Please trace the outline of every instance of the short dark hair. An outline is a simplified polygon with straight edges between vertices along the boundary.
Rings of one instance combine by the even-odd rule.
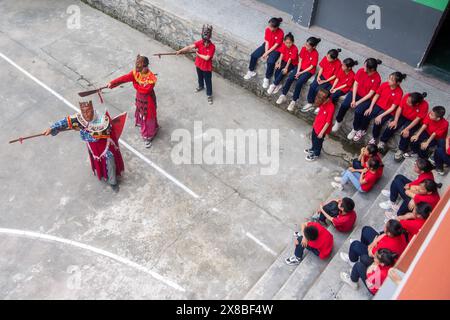
[[[331,93],[328,89],[321,87],[320,87],[318,91],[319,92],[320,92],[324,93],[327,98],[331,95]]]
[[[383,165],[378,159],[374,158],[370,158],[367,163],[368,168],[372,170],[377,170],[381,167],[383,167]]]
[[[306,226],[304,229],[303,233],[306,239],[310,241],[313,241],[317,239],[318,237],[318,229],[314,226]]]
[[[416,206],[416,213],[426,220],[429,216],[432,210],[432,208],[430,204],[425,202],[419,202]]]
[[[446,112],[444,107],[442,106],[436,106],[432,108],[432,110],[437,117],[439,118],[443,118]]]
[[[350,212],[355,209],[355,204],[353,200],[351,198],[345,197],[343,198],[342,199],[342,206],[345,212]]]

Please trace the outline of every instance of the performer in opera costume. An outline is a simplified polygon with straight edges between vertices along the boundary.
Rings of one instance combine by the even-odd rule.
[[[146,147],[150,149],[152,142],[158,131],[159,127],[157,120],[157,104],[154,89],[157,79],[155,75],[148,69],[149,61],[147,57],[138,55],[136,59],[135,69],[129,73],[111,81],[108,85],[108,88],[113,88],[123,83],[132,82],[136,92],[135,107],[136,105],[135,118],[135,126],[140,127],[141,135],[145,142]]]
[[[87,143],[88,151],[91,162],[92,170],[99,180],[104,180],[112,187],[114,191],[118,191],[118,183],[117,178],[124,170],[124,164],[120,150],[118,140],[122,132],[125,123],[126,113],[120,115],[112,120],[107,111],[104,115],[99,115],[94,109],[91,101],[79,103],[81,112],[67,117],[55,123],[49,128],[44,131],[44,135],[49,135],[56,136],[60,131],[69,130],[75,130],[80,132],[81,139]]]

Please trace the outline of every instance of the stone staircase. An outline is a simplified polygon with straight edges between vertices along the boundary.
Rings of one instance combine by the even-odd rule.
[[[326,260],[321,260],[306,250],[304,258],[298,266],[289,266],[284,263],[285,258],[292,255],[294,248],[293,244],[289,244],[281,254],[247,293],[244,299],[340,299],[366,299],[371,298],[364,288],[355,291],[343,285],[339,276],[339,272],[349,270],[349,266],[340,259],[339,252],[348,252],[350,238],[359,239],[362,226],[369,225],[381,230],[384,220],[384,212],[377,204],[387,199],[380,194],[382,189],[389,188],[391,182],[396,174],[404,174],[413,178],[412,169],[414,160],[409,159],[400,164],[395,162],[393,153],[389,152],[382,158],[385,166],[383,176],[371,192],[364,194],[355,191],[352,185],[348,185],[344,191],[334,191],[330,199],[347,196],[352,198],[355,202],[358,219],[354,230],[349,233],[341,233],[331,226],[327,229],[334,235],[334,247],[330,258]]]

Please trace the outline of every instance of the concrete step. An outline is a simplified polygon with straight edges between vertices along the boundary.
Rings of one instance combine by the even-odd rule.
[[[339,275],[341,271],[350,271],[350,266],[341,260],[339,256],[340,252],[348,253],[350,242],[346,240],[337,254],[332,259],[326,268],[317,279],[305,295],[304,299],[318,300],[327,299],[350,299],[354,300],[359,299],[370,299],[370,295],[362,285],[358,290],[353,290],[349,288],[344,288],[344,283],[341,282]],[[379,192],[381,188],[378,192],[374,191],[375,200],[368,207],[367,213],[358,222],[357,226],[350,235],[349,238],[356,239],[360,239],[361,229],[367,225],[372,226],[377,229],[382,230],[384,223],[384,210],[379,207],[380,202],[386,201],[386,198]],[[386,172],[388,179],[385,179],[384,188],[388,188],[396,174],[403,174],[412,178],[415,176],[412,171],[414,160],[409,159],[400,164],[394,163],[393,154],[389,154],[384,159],[386,169],[390,168],[395,169],[394,173]]]

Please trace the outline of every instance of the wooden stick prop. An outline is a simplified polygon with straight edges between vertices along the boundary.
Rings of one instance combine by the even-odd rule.
[[[77,94],[81,97],[84,97],[97,93],[99,97],[101,103],[103,103],[104,102],[101,93],[102,90],[108,88],[108,86],[105,86],[98,89],[91,90],[82,92],[80,92]]]
[[[175,52],[172,52],[168,53],[161,53],[153,54],[153,56],[159,56],[157,57],[161,58],[161,56],[168,56],[177,55],[177,53]],[[187,52],[183,52],[179,54],[189,54],[196,53],[196,51],[189,51]]]
[[[45,136],[44,133],[39,133],[41,134],[36,134],[28,136],[22,137],[20,137],[16,139],[9,141],[9,144],[16,143],[16,142],[20,142],[22,144],[24,140],[30,139],[42,136]],[[71,131],[71,129],[64,129],[66,130],[62,130],[59,132]]]

